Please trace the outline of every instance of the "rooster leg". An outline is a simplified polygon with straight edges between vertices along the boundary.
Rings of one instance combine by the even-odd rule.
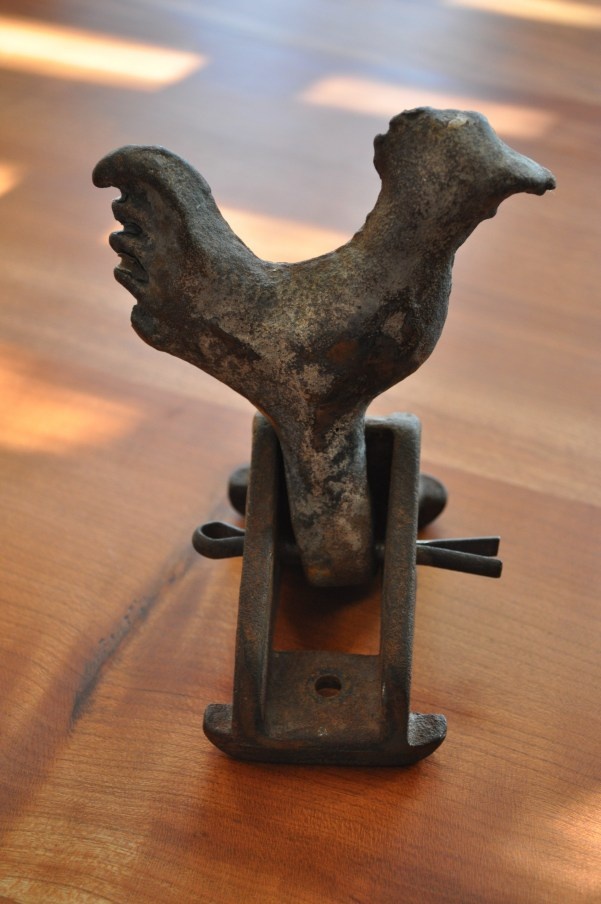
[[[362,411],[359,415],[355,412],[337,419],[324,430],[316,430],[314,425],[300,419],[275,426],[279,436],[283,455],[292,524],[308,581],[316,586],[337,586],[354,585],[368,582],[374,574],[375,556],[372,509],[367,477],[364,416]]]

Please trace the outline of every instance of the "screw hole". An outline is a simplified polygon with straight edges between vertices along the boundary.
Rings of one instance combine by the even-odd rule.
[[[331,675],[323,675],[316,680],[315,685],[315,689],[318,694],[323,697],[332,697],[336,696],[340,693],[342,686],[341,682],[338,677]]]

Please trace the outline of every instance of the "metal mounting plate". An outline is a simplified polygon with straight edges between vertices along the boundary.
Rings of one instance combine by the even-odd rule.
[[[279,595],[278,527],[286,500],[282,499],[281,458],[276,433],[261,415],[255,419],[238,621],[233,704],[213,704],[205,711],[204,730],[210,741],[233,757],[250,760],[295,763],[375,765],[406,765],[431,754],[446,737],[445,716],[411,713],[409,706],[415,596],[415,554],[417,533],[420,423],[412,414],[397,414],[385,419],[366,420],[368,455],[376,446],[379,456],[391,462],[375,500],[375,510],[383,519],[385,536],[381,608],[381,644],[378,656],[320,651],[294,652],[273,650],[272,640]]]

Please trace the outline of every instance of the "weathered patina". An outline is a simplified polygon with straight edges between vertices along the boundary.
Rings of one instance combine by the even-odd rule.
[[[479,113],[419,108],[393,118],[388,132],[375,138],[375,166],[383,182],[380,194],[364,225],[345,245],[328,254],[298,264],[272,263],[258,259],[230,228],[218,210],[206,181],[188,164],[162,147],[124,147],[103,158],[93,171],[96,186],[116,186],[123,192],[112,208],[124,230],[111,234],[110,244],[122,257],[114,275],[136,298],[131,324],[146,343],[193,363],[248,398],[272,422],[282,449],[293,530],[308,581],[317,585],[351,585],[368,581],[374,570],[373,515],[367,476],[364,414],[374,397],[414,372],[432,352],[446,319],[454,253],[479,223],[494,215],[500,202],[518,192],[541,194],[555,185],[552,173],[505,145]]]

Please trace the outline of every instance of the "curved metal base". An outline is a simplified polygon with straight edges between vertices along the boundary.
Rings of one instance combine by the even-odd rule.
[[[232,723],[233,706],[224,704],[213,704],[208,707],[205,713],[203,728],[206,735],[213,744],[232,757],[249,761],[312,765],[388,765],[392,766],[410,765],[428,756],[438,748],[445,738],[447,726],[445,717],[441,715],[410,713],[406,738],[399,736],[383,739],[377,736],[354,743],[336,737],[328,740],[321,738],[312,741],[305,738],[291,739],[264,735],[249,739],[235,738]]]

